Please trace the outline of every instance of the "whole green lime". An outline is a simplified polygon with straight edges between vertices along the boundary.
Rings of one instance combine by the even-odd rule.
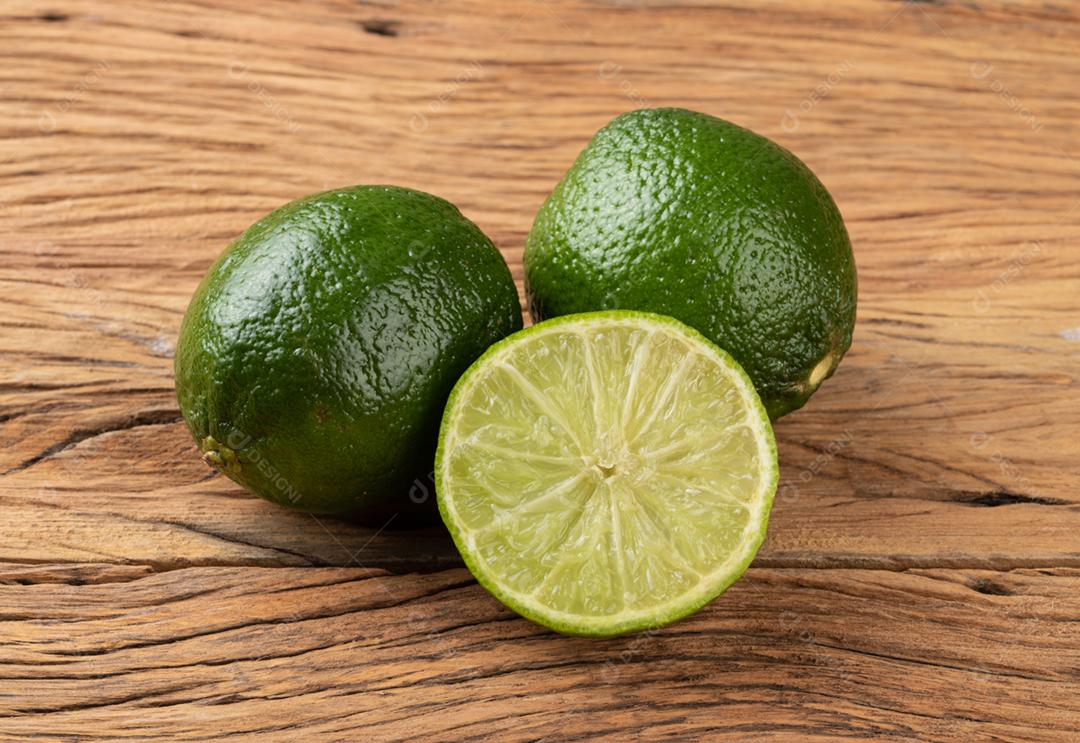
[[[450,203],[423,192],[388,186],[360,186],[319,194],[287,204],[254,224],[213,265],[195,293],[183,321],[174,364],[179,407],[207,462],[263,498],[310,512],[337,513],[433,498],[431,477],[439,424],[447,397],[460,374],[494,342],[521,327],[520,303],[509,269],[492,242]]]
[[[824,186],[796,156],[768,139],[718,118],[683,109],[650,109],[621,115],[596,134],[542,207],[528,237],[524,259],[527,295],[533,319],[604,309],[632,309],[670,315],[693,327],[733,355],[753,380],[770,416],[774,419],[800,407],[833,371],[850,345],[855,321],[857,284],[852,249],[841,215]]]

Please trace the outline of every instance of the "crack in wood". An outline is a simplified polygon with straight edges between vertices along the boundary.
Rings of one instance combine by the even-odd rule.
[[[1048,506],[1057,506],[1080,505],[1064,499],[1029,495],[1004,489],[987,492],[950,491],[950,500],[976,507],[994,508],[998,507],[1023,504],[1028,504]]]
[[[49,446],[15,466],[1,473],[1,477],[25,470],[40,462],[86,441],[105,434],[147,426],[179,423],[184,420],[176,408],[166,410],[155,410],[139,411],[94,427],[75,429],[62,440]]]
[[[399,21],[380,19],[374,19],[359,22],[360,27],[367,33],[375,35],[393,38],[399,36],[399,26],[401,25]]]

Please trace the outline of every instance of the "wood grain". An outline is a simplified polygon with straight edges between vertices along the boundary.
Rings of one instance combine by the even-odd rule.
[[[1076,487],[1080,449],[1080,289],[1079,12],[1074,6],[1029,2],[919,3],[849,0],[814,9],[802,3],[612,2],[264,2],[11,0],[0,7],[0,737],[76,739],[175,737],[510,739],[624,738],[1070,740],[1080,735],[1080,494]],[[472,582],[441,528],[390,521],[365,525],[288,513],[256,500],[202,466],[181,422],[172,391],[171,353],[187,298],[213,258],[254,219],[296,196],[353,183],[392,183],[424,189],[454,201],[498,243],[520,283],[522,244],[538,206],[593,132],[619,112],[663,104],[702,109],[770,136],[805,159],[835,196],[852,234],[860,276],[859,318],[853,350],[807,408],[778,423],[782,482],[766,545],[746,579],[695,618],[653,634],[598,643],[555,636],[509,614]]]
[[[1074,679],[1080,656],[1074,628],[1080,572],[1074,569],[996,571],[755,569],[710,611],[659,632],[603,641],[558,636],[517,618],[482,590],[463,568],[403,577],[365,569],[200,568],[145,575],[102,574],[74,587],[62,576],[48,575],[28,586],[0,587],[15,642],[0,650],[3,676],[11,691],[0,696],[0,732],[16,737],[37,733],[45,720],[51,732],[91,740],[121,728],[136,736],[170,735],[180,739],[245,734],[292,741],[300,728],[306,735],[331,738],[358,728],[379,739],[428,738],[537,740],[575,735],[624,739],[645,735],[823,739],[874,735],[906,740],[992,736],[1012,740],[1043,740],[1054,731],[1080,734]]]

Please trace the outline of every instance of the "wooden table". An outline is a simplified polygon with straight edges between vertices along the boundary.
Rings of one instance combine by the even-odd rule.
[[[7,0],[0,20],[0,737],[79,740],[169,738],[555,740],[602,736],[612,739],[826,740],[831,738],[1073,740],[1080,738],[1080,267],[1080,88],[1080,8],[1062,3],[916,3],[846,0],[812,11],[804,3],[594,2],[271,2]],[[783,475],[766,546],[744,579],[700,615],[658,632],[603,641],[559,637],[515,616],[473,582],[441,528],[370,527],[287,512],[253,498],[203,466],[177,412],[170,363],[188,296],[214,257],[255,218],[296,196],[353,183],[394,183],[428,190],[455,202],[499,244],[520,282],[523,240],[540,203],[594,131],[623,110],[663,104],[701,109],[755,129],[799,153],[835,195],[851,231],[860,273],[859,319],[852,351],[808,407],[776,425]]]

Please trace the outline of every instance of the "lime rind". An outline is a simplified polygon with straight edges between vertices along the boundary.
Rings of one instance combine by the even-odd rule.
[[[610,636],[656,628],[692,615],[731,586],[746,571],[763,542],[778,478],[777,451],[768,415],[748,376],[731,356],[693,329],[672,318],[651,313],[623,310],[612,310],[562,316],[527,328],[494,344],[462,375],[449,397],[441,427],[435,463],[435,483],[441,515],[466,565],[482,586],[503,603],[528,619],[564,634],[588,636]],[[476,539],[478,531],[466,527],[457,509],[448,471],[449,454],[462,444],[455,429],[460,406],[486,377],[482,372],[502,363],[522,342],[574,326],[592,327],[605,323],[671,330],[689,349],[712,357],[736,389],[747,422],[752,429],[759,469],[755,488],[745,504],[748,514],[735,548],[690,587],[659,603],[638,609],[625,608],[600,615],[562,611],[536,598],[545,588],[544,584],[528,594],[497,578],[496,571],[487,565]],[[607,493],[612,521],[620,518],[613,494]],[[595,492],[581,511],[601,508]],[[545,581],[558,582],[558,566],[548,571]],[[577,527],[583,529],[580,519],[601,517],[597,514],[575,514]],[[662,534],[664,528],[650,515],[641,523],[654,522],[652,527]],[[618,539],[621,530],[612,527],[611,538]],[[620,552],[623,545],[612,544],[613,549]],[[624,569],[619,560],[615,560],[618,571]],[[556,410],[546,410],[547,414],[558,415]],[[512,454],[526,456],[525,451]]]

